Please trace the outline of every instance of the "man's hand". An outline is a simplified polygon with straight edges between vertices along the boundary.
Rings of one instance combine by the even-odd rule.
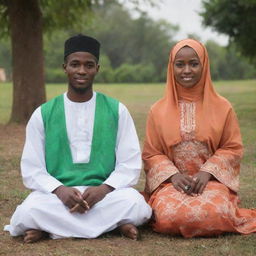
[[[111,192],[115,189],[109,185],[103,184],[102,185],[94,187],[90,187],[86,189],[82,196],[83,199],[87,206],[87,210],[88,210],[95,204],[103,199],[106,195],[106,194]],[[76,204],[70,211],[71,212],[81,212],[82,208],[81,210],[82,206],[80,204]]]
[[[60,186],[53,191],[53,193],[57,195],[58,197],[63,203],[65,205],[70,209],[74,208],[77,204],[80,206],[78,212],[83,213],[89,209],[88,205],[86,203],[83,199],[81,192],[75,188],[63,186],[64,185]]]
[[[114,188],[106,184],[102,184],[102,185],[94,187],[90,187],[87,189],[85,191],[82,196],[85,201],[87,202],[90,207],[90,208],[95,204],[103,199],[106,195],[114,190]]]

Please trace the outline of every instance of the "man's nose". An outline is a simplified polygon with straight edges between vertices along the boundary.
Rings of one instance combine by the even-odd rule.
[[[85,74],[86,72],[86,68],[82,65],[81,65],[78,70],[78,73],[81,74]]]

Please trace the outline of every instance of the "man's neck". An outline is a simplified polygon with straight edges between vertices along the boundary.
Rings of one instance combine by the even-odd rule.
[[[74,102],[84,102],[89,101],[92,97],[93,95],[93,91],[91,90],[87,91],[84,93],[78,93],[71,90],[68,90],[67,95],[68,99]]]

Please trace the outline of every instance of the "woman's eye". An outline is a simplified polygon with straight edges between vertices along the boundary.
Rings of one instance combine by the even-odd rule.
[[[195,62],[193,64],[192,62],[192,67],[195,67],[199,65],[199,63]]]
[[[180,68],[184,66],[183,65],[182,63],[176,63],[176,65],[175,63],[176,67]]]

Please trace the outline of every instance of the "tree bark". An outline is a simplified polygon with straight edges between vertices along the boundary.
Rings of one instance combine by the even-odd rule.
[[[43,36],[42,15],[38,0],[10,0],[7,1],[11,35],[13,67],[13,101],[10,122],[26,123],[35,109],[45,101],[46,97],[44,83],[44,69],[43,46]]]

